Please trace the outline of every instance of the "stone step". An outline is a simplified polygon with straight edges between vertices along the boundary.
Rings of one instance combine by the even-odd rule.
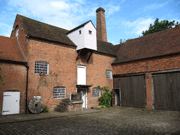
[[[57,105],[57,108],[66,108],[66,105]]]
[[[55,108],[55,111],[61,112],[65,112],[66,110],[66,108]]]
[[[64,98],[66,99],[62,99],[62,101],[70,101],[69,98]]]
[[[67,106],[69,104],[66,102],[60,102],[59,105],[62,105]]]

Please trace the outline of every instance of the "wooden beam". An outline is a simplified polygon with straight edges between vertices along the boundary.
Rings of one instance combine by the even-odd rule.
[[[88,62],[93,52],[92,50],[87,60],[87,62]]]
[[[76,59],[76,61],[77,61],[80,54],[81,50],[80,50]]]

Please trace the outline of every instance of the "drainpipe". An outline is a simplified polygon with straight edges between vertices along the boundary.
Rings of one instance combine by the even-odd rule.
[[[27,101],[28,101],[27,97],[28,99],[28,73],[29,69],[28,62],[26,58],[20,45],[18,41],[18,38],[16,37],[17,42],[19,47],[26,62],[25,65],[27,72],[26,85],[26,98],[25,111],[26,115],[28,111]]]
[[[26,97],[25,110],[25,114],[29,113],[28,112],[28,73],[29,69],[28,62],[26,62],[25,65],[27,73],[26,82]]]
[[[25,111],[26,115],[28,112],[28,104],[27,106],[28,102],[28,75],[29,67],[27,62],[25,65],[27,71],[26,84],[26,98]]]

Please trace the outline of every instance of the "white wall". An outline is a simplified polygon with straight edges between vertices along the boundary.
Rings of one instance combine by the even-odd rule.
[[[71,40],[77,47],[76,50],[78,50],[84,48],[84,43],[85,45],[84,39],[85,41],[84,34],[84,27],[82,27],[72,32],[67,35]],[[79,30],[81,30],[81,34],[79,34]]]
[[[97,50],[97,41],[96,34],[96,30],[92,23],[90,22],[84,26],[84,33],[85,37],[84,35],[85,39],[85,48],[94,49],[92,50]],[[89,34],[89,30],[93,31],[92,32],[92,34]]]
[[[90,22],[88,23],[84,26],[68,34],[67,35],[77,47],[76,50],[82,49],[83,48],[87,48],[95,50],[97,50],[97,45],[96,30],[92,23]],[[92,31],[92,34],[89,34],[89,30]],[[79,30],[81,30],[81,34],[79,34]]]

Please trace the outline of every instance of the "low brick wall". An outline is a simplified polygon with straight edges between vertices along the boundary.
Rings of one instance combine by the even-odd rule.
[[[65,112],[78,111],[82,111],[82,101],[77,101],[79,102],[72,102],[72,104],[67,106],[67,111]]]

